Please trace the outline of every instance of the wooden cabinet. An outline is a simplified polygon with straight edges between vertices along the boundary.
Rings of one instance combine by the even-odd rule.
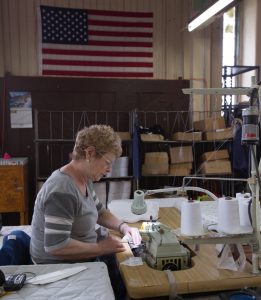
[[[20,225],[28,224],[28,203],[27,170],[28,158],[12,158],[8,160],[0,160],[0,213],[17,212],[20,214]]]

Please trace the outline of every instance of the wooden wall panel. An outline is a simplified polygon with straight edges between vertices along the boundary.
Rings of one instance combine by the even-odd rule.
[[[0,5],[0,77],[3,77],[4,75],[4,68],[5,70],[4,63],[4,41],[3,30],[1,28],[3,28],[3,11],[1,3]]]
[[[189,80],[148,80],[142,79],[138,80],[132,79],[99,79],[91,78],[87,79],[67,78],[16,77],[9,76],[3,79],[0,78],[0,114],[4,110],[0,118],[4,115],[6,119],[1,119],[1,124],[5,129],[3,139],[0,144],[4,146],[1,150],[2,155],[5,151],[9,153],[14,157],[29,157],[29,197],[30,214],[31,214],[35,196],[35,157],[34,132],[35,128],[10,128],[10,116],[8,104],[8,95],[9,91],[30,91],[32,96],[33,109],[43,110],[64,111],[124,111],[128,112],[136,108],[141,111],[146,110],[154,111],[163,110],[169,111],[174,110],[179,110],[188,111],[189,105],[189,97],[181,92],[181,88],[189,88]],[[126,118],[123,130],[129,126],[129,120]],[[3,89],[5,89],[5,99],[1,99],[4,94]]]
[[[154,15],[154,79],[176,79],[180,77],[190,78],[196,75],[208,76],[210,67],[209,60],[204,60],[202,64],[197,64],[198,58],[194,55],[196,45],[200,44],[207,56],[211,58],[210,45],[216,36],[207,36],[201,33],[197,44],[195,40],[198,38],[198,35],[188,33],[186,28],[191,9],[191,0],[184,1],[182,0],[36,0],[1,0],[0,4],[2,12],[2,19],[3,25],[1,29],[3,53],[2,59],[3,63],[0,62],[0,74],[9,73],[13,75],[30,76],[38,76],[38,38],[37,15],[37,7],[41,4],[67,7],[132,11],[151,11]],[[209,78],[206,79],[210,85]],[[190,47],[195,43],[195,47]],[[203,41],[206,37],[207,41]]]
[[[12,69],[10,63],[11,65],[11,57],[10,46],[11,48],[10,41],[10,31],[9,24],[10,20],[9,13],[8,5],[8,1],[0,1],[0,3],[2,11],[2,22],[3,26],[0,30],[2,30],[3,36],[3,52],[4,58],[3,56],[4,64],[4,68],[1,73],[4,74]]]
[[[14,74],[20,75],[21,61],[22,58],[20,54],[21,52],[21,48],[19,42],[20,40],[19,35],[21,34],[20,30],[19,21],[20,21],[19,14],[19,5],[16,0],[9,0],[8,3],[9,16],[10,20],[9,19],[10,48],[5,51],[10,51],[11,55],[11,62],[10,64],[13,75]]]

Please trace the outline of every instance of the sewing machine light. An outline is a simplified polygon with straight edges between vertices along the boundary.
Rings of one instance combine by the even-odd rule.
[[[147,205],[144,199],[144,192],[140,190],[136,190],[134,194],[134,199],[132,203],[131,208],[132,213],[139,215],[146,213],[147,209]]]

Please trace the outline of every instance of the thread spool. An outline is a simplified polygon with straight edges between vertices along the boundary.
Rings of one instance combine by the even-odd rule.
[[[240,227],[239,208],[239,203],[237,199],[235,198],[227,197],[223,197],[218,200],[218,231],[229,234],[236,234],[240,232]]]
[[[134,199],[131,206],[131,210],[133,214],[141,215],[142,214],[146,213],[147,209],[147,205],[144,199],[144,192],[140,190],[136,190],[134,194]]]
[[[240,226],[244,226],[251,227],[251,225],[248,210],[248,205],[250,200],[252,199],[249,193],[244,193],[246,194],[239,194],[241,195],[236,194],[238,202],[239,202],[239,210]]]
[[[251,199],[251,197],[249,200],[245,201],[241,201],[240,206],[240,225],[245,228],[247,229],[251,229],[252,227],[249,214],[249,203]],[[257,207],[258,205],[259,216],[259,220],[261,220],[261,217],[260,204],[258,200]],[[252,204],[251,202],[251,207],[250,212],[252,215]]]
[[[204,231],[203,228],[202,217],[200,201],[193,200],[190,200],[182,202],[181,209],[181,235],[190,236],[198,236],[203,235]]]
[[[251,228],[251,225],[249,213],[249,201],[243,201],[239,202],[240,219],[240,226],[247,227],[247,228]]]
[[[242,198],[247,198],[251,197],[251,194],[249,193],[239,192],[241,193],[236,193],[236,197],[237,199]]]

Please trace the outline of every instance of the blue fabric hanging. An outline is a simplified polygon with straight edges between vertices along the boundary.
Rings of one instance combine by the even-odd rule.
[[[242,134],[242,127],[240,123],[236,123],[236,132],[234,136],[233,147],[233,170],[240,173],[243,178],[247,178],[249,175],[249,149],[247,145],[243,145],[241,144]]]

